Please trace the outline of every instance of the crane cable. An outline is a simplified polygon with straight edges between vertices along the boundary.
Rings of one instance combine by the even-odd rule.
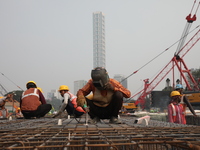
[[[187,34],[183,37],[182,37],[177,41],[170,46],[162,52],[156,56],[152,59],[142,66],[137,70],[132,73],[128,76],[122,80],[121,80],[120,84],[121,83],[130,77],[135,74],[140,70],[146,66],[151,62],[161,55],[172,47],[176,44],[186,36],[193,32],[195,30],[200,27],[200,25],[197,26],[197,27],[192,30]]]
[[[23,91],[25,91],[19,86],[6,76],[2,73],[0,71],[1,74],[11,82],[16,86]]]
[[[169,47],[155,57],[141,67],[137,70],[132,73],[128,76],[122,80],[121,80],[120,84],[121,83],[133,75],[136,74],[136,73],[147,65],[158,57],[168,50],[177,43],[185,38],[186,38],[187,34],[188,35],[197,28],[199,27],[199,24],[196,28],[191,31],[187,33],[184,34],[186,35],[184,35],[177,41]],[[194,6],[196,2],[196,0],[194,0],[194,2],[191,10],[190,13],[191,14],[194,8]],[[196,9],[194,16],[195,16],[198,10],[200,4],[200,0],[199,3]],[[180,52],[179,50],[178,54]]]

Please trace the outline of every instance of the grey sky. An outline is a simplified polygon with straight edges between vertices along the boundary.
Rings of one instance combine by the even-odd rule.
[[[143,0],[145,1],[135,0],[49,0],[0,0],[0,47],[1,55],[0,72],[5,74],[0,76],[0,82],[8,91],[17,90],[19,89],[5,77],[6,76],[16,84],[25,90],[25,84],[30,80],[34,80],[38,86],[42,88],[45,94],[52,89],[58,89],[60,85],[64,84],[69,86],[73,93],[73,82],[76,80],[88,80],[93,66],[93,38],[92,13],[98,11],[102,11],[105,15],[106,43],[106,67],[111,78],[116,74],[122,74],[127,76],[138,69],[167,48],[176,42],[180,38],[186,23],[185,17],[190,13],[194,0]],[[172,58],[177,46],[175,45],[155,60],[143,68],[136,74],[128,78],[128,88],[134,95],[137,90],[143,88],[143,80],[147,78],[153,79],[157,74]],[[186,63],[189,68],[199,68],[199,42],[192,49],[184,58]],[[197,21],[193,23],[191,29],[195,28],[199,23],[199,10],[197,14]],[[156,89],[161,89],[166,85],[163,81]],[[190,34],[194,35],[196,31]],[[167,77],[171,78],[171,74]]]

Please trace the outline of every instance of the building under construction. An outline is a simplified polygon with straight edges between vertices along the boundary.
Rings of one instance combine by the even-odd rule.
[[[87,117],[83,116],[80,118],[51,118],[47,117],[38,119],[20,119],[0,120],[0,149],[5,150],[10,149],[15,150],[19,149],[40,150],[44,149],[51,150],[55,150],[59,149],[64,150],[104,150],[108,149],[123,150],[186,150],[193,149],[195,150],[200,149],[200,118],[196,116],[195,121],[193,116],[187,116],[187,121],[193,122],[196,121],[195,125],[188,125],[176,124],[163,121],[149,120],[148,116],[140,118],[134,116],[120,115],[122,124],[110,124],[108,120],[101,120],[101,122],[96,124],[87,124]]]

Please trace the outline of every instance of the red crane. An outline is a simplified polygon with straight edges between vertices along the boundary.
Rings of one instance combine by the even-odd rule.
[[[166,76],[171,70],[173,74],[173,88],[175,84],[175,74],[174,76],[175,70],[174,72],[175,66],[176,66],[180,73],[181,79],[183,79],[187,86],[188,90],[193,91],[191,90],[198,91],[200,90],[197,83],[190,72],[183,59],[183,58],[199,40],[200,38],[200,30],[198,30],[194,36],[186,43],[184,47],[182,47],[188,34],[192,22],[196,20],[196,13],[198,9],[200,2],[199,3],[194,16],[193,14],[193,17],[191,17],[191,13],[186,17],[187,23],[181,38],[175,54],[174,53],[174,57],[171,60],[159,73],[149,84],[149,79],[145,79],[144,82],[144,89],[132,96],[131,98],[133,98],[137,96],[139,96],[136,101],[135,103],[136,105],[140,105],[143,110],[145,107],[145,99],[153,90]],[[193,87],[192,88],[190,84],[187,79],[188,77],[193,85]],[[192,12],[194,5],[193,6],[191,12]],[[196,0],[194,2],[195,5],[196,1]]]

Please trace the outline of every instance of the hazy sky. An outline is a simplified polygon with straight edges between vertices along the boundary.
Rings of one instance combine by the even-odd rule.
[[[45,94],[53,89],[58,89],[60,85],[67,84],[73,93],[74,88],[73,84],[75,80],[89,80],[91,71],[93,67],[93,30],[92,13],[98,11],[105,13],[106,47],[106,68],[111,78],[116,74],[121,74],[126,77],[138,69],[179,40],[181,36],[186,23],[185,17],[190,13],[194,0],[98,0],[5,0],[0,0],[0,49],[1,53],[0,66],[0,72],[5,75],[0,74],[0,82],[8,91],[19,90],[16,85],[25,90],[25,84],[30,80],[34,80],[38,86],[42,88]],[[143,89],[143,80],[147,78],[153,79],[158,73],[172,58],[177,48],[177,44],[160,56],[128,79],[128,88],[133,95],[139,90]],[[199,68],[199,43],[197,43],[184,58],[188,68]],[[191,30],[195,28],[199,23],[200,9],[197,13],[197,20],[192,25]],[[165,80],[158,85],[156,89],[160,90],[165,87]],[[198,1],[192,13],[194,14]],[[171,73],[166,77],[171,78]],[[192,36],[197,30],[189,35]],[[190,40],[189,36],[186,41]]]

